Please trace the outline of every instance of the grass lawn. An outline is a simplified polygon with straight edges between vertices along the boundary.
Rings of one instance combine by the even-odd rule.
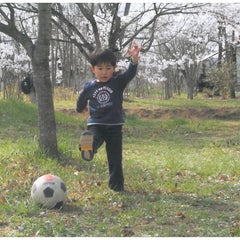
[[[104,147],[100,149],[92,162],[86,162],[81,160],[78,149],[78,143],[81,131],[85,126],[86,114],[73,113],[76,96],[71,99],[61,100],[57,99],[55,103],[60,159],[48,159],[38,150],[37,133],[37,114],[36,107],[24,101],[8,100],[0,100],[0,181],[0,237],[118,237],[125,236],[144,237],[148,236],[167,237],[240,237],[240,204],[239,200],[240,192],[240,123],[237,108],[240,104],[240,100],[226,100],[197,98],[191,101],[179,97],[168,101],[156,99],[129,99],[124,102],[124,109],[131,109],[131,112],[126,111],[126,124],[124,128],[124,143],[123,150],[125,182],[126,193],[117,193],[108,189],[108,172]],[[30,190],[33,183],[38,177],[50,173],[60,176],[64,181],[68,190],[68,198],[64,207],[59,210],[48,210],[37,206],[30,200]],[[218,114],[211,114],[204,118],[198,118],[195,111],[193,117],[187,117],[183,114],[186,109],[194,109],[204,111],[211,109],[211,113],[218,110]],[[165,115],[154,115],[154,110],[164,110]],[[150,110],[145,117],[141,117],[145,109]],[[176,114],[176,109],[181,109],[182,115]]]

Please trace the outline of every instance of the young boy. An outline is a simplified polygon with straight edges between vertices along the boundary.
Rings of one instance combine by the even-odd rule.
[[[79,148],[83,159],[88,161],[92,160],[94,155],[99,147],[105,142],[109,171],[109,188],[115,191],[124,191],[124,181],[122,163],[122,126],[124,122],[122,110],[123,92],[129,82],[133,79],[136,74],[139,55],[141,48],[134,42],[132,48],[128,50],[131,60],[128,69],[122,74],[114,75],[117,60],[113,52],[108,49],[95,51],[90,58],[91,70],[95,75],[96,79],[85,84],[77,100],[76,112],[83,112],[87,107],[88,103],[90,116],[87,122],[87,130],[82,133]]]

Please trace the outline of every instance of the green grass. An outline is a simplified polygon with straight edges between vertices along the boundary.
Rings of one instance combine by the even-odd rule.
[[[172,99],[168,100],[163,100],[159,98],[157,98],[153,99],[152,97],[146,98],[137,98],[133,96],[128,97],[130,98],[125,98],[125,101],[126,100],[124,104],[125,106],[134,107],[142,107],[148,109],[159,107],[163,108],[167,108],[188,107],[207,107],[211,108],[212,107],[217,108],[228,107],[237,107],[239,106],[239,102],[234,99],[227,99],[227,100],[220,98],[207,98],[203,95],[199,94],[192,100],[187,99],[187,98],[186,94],[182,94],[181,96],[174,96]]]
[[[104,147],[100,149],[93,161],[89,163],[81,160],[77,149],[80,133],[85,126],[86,116],[71,112],[56,112],[58,144],[61,155],[59,160],[46,158],[38,149],[37,136],[37,112],[36,107],[26,102],[14,100],[0,100],[0,164],[0,237],[109,237],[132,236],[139,237],[148,236],[171,237],[219,237],[240,236],[240,205],[239,201],[240,189],[239,175],[240,169],[240,138],[239,134],[240,124],[238,120],[206,119],[208,120],[179,118],[165,120],[157,119],[141,119],[136,115],[126,115],[126,124],[124,128],[124,143],[123,152],[126,193],[116,193],[108,189],[108,172]],[[30,198],[30,190],[33,182],[40,176],[48,173],[52,173],[61,177],[65,182],[68,189],[68,199],[65,206],[60,210],[48,210],[40,208],[33,203]],[[167,101],[156,99],[134,99],[129,102],[125,102],[125,107],[161,107],[170,108],[191,106],[192,107],[220,108],[223,104],[223,100],[208,100],[199,98],[192,101],[180,98]],[[56,101],[55,105],[57,109],[74,109],[75,101],[66,99],[66,106],[63,100]],[[239,100],[224,101],[224,108],[231,108],[239,105]]]

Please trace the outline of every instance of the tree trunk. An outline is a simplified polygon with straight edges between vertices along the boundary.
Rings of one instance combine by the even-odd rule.
[[[33,54],[32,60],[33,70],[33,74],[34,84],[37,96],[38,110],[39,146],[48,156],[53,157],[57,157],[58,155],[57,145],[56,130],[56,125],[54,113],[54,108],[52,94],[52,85],[50,80],[49,61],[50,46],[51,30],[51,4],[43,3],[38,4],[39,10],[39,24],[38,37]]]
[[[193,100],[194,94],[193,87],[191,83],[188,85],[187,86],[187,98],[191,100]],[[189,82],[191,81],[190,79]]]
[[[170,87],[169,79],[168,81],[167,79],[164,83],[164,91],[165,89],[164,93],[165,91],[164,98],[166,100],[167,100],[171,98]]]
[[[15,22],[14,9],[12,5],[8,3],[8,7],[12,14],[9,15],[8,24],[0,23],[0,31],[13,38],[25,48],[29,57],[31,58],[33,70],[33,78],[37,99],[38,108],[39,140],[39,147],[47,156],[52,157],[58,157],[56,130],[56,124],[55,120],[53,103],[52,94],[52,88],[50,79],[49,62],[49,53],[51,33],[51,4],[40,3],[38,4],[39,10],[39,22],[38,37],[36,43],[34,44],[29,36],[17,29]]]

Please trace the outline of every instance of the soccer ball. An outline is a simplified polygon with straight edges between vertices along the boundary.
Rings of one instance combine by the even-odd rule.
[[[61,178],[57,176],[51,174],[47,174],[40,177],[33,183],[31,190],[31,196],[32,200],[41,206],[45,207],[46,208],[51,209],[55,208],[58,209],[63,206],[67,196],[67,190],[65,184]]]

